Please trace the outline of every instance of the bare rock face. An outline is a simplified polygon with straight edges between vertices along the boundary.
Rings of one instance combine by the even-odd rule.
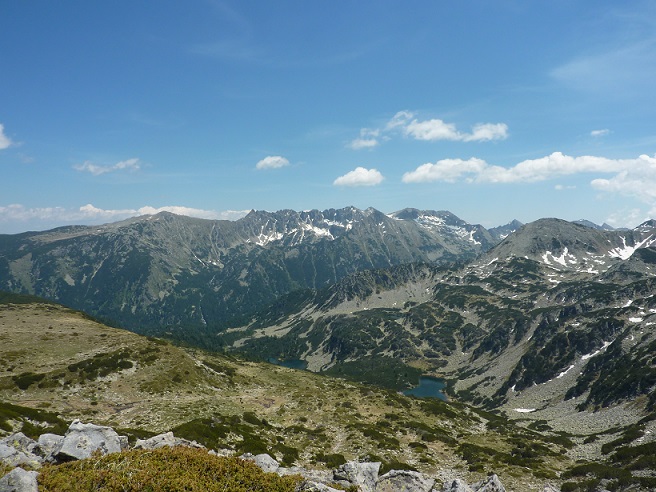
[[[473,488],[475,492],[506,492],[505,487],[501,483],[497,475],[494,474],[489,476],[486,480],[476,483]]]
[[[376,492],[431,492],[436,480],[426,477],[419,472],[402,470],[392,470],[379,478],[377,483]]]
[[[27,465],[33,467],[40,467],[43,459],[35,454],[37,443],[20,432],[0,440],[0,463],[12,466]]]
[[[277,472],[281,465],[272,457],[266,453],[260,454],[254,456],[248,452],[248,454],[242,455],[241,458],[251,461],[263,471],[269,473],[273,473]]]
[[[295,492],[339,492],[340,490],[329,486],[319,482],[315,482],[307,480],[304,480],[296,487]]]
[[[59,453],[64,441],[64,437],[62,436],[50,433],[46,433],[39,436],[35,452],[43,458],[47,462],[51,463],[56,461],[55,456]]]
[[[189,441],[185,439],[175,437],[171,431],[166,433],[157,435],[144,440],[138,438],[134,446],[135,449],[145,449],[150,450],[165,447],[183,446],[188,447],[203,448],[203,446],[193,441]]]
[[[0,491],[5,492],[38,492],[38,484],[37,479],[38,473],[35,471],[26,471],[19,467],[17,467],[0,479]]]
[[[457,479],[449,483],[445,483],[442,489],[442,492],[474,492],[471,487],[469,487],[463,480]]]
[[[378,474],[381,464],[380,462],[372,462],[374,463],[351,461],[340,466],[334,473],[335,480],[345,480],[359,487],[361,492],[375,492]]]
[[[85,424],[76,419],[70,426],[64,438],[62,446],[57,455],[58,459],[63,461],[70,460],[76,460],[89,458],[96,451],[100,451],[102,455],[120,452],[122,449],[121,440],[118,434],[110,427],[99,426],[94,424]]]

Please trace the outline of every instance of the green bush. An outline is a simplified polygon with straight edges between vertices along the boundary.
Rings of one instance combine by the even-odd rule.
[[[12,378],[16,385],[22,390],[26,390],[33,384],[38,382],[42,380],[45,376],[44,374],[38,374],[30,372],[26,372],[17,376],[13,376]]]
[[[42,469],[39,478],[39,490],[46,492],[63,492],[85,490],[103,492],[138,491],[168,491],[215,492],[228,490],[232,492],[292,492],[301,479],[299,476],[280,477],[272,473],[264,473],[254,463],[236,458],[227,458],[214,456],[201,449],[179,447],[177,448],[162,448],[150,451],[140,450],[112,454],[64,464],[57,466],[47,466]]]

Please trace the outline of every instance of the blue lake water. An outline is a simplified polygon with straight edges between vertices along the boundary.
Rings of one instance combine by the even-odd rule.
[[[303,360],[297,360],[293,359],[289,360],[279,360],[275,358],[270,358],[266,361],[272,364],[294,369],[303,370],[307,369],[308,363]]]
[[[418,386],[414,388],[404,391],[403,394],[422,398],[437,398],[444,401],[447,401],[447,396],[442,391],[446,385],[444,381],[440,379],[426,376],[420,377]]]

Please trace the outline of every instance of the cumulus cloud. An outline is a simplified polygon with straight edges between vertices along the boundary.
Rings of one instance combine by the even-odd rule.
[[[419,140],[429,141],[442,140],[461,140],[462,137],[457,130],[454,124],[445,123],[442,119],[435,119],[420,121],[414,119],[402,128],[405,134]]]
[[[0,206],[0,223],[26,223],[44,225],[48,227],[54,227],[65,223],[88,224],[97,224],[103,222],[116,221],[143,215],[154,215],[161,212],[166,211],[180,215],[207,219],[224,220],[236,220],[246,215],[249,210],[237,211],[213,211],[181,206],[167,206],[159,207],[145,206],[135,209],[101,209],[89,203],[78,208],[52,207],[27,207],[21,204],[11,204],[6,206]]]
[[[656,208],[656,156],[641,155],[631,159],[612,159],[595,156],[581,156],[575,157],[556,152],[544,157],[523,161],[509,168],[489,164],[483,160],[474,158],[466,160],[458,159],[447,159],[421,165],[413,171],[405,173],[401,179],[405,183],[435,182],[439,181],[448,182],[464,181],[470,183],[530,183],[579,174],[610,174],[610,177],[596,177],[590,180],[591,187],[603,192],[621,194],[636,198]],[[554,189],[559,190],[572,189],[572,185],[557,184]]]
[[[347,186],[351,187],[364,186],[374,186],[380,184],[384,178],[382,174],[377,169],[367,169],[363,167],[357,167],[356,169],[338,178],[332,183],[337,186]]]
[[[590,136],[595,137],[595,138],[605,136],[609,134],[611,130],[607,129],[600,129],[598,130],[594,130],[590,132]]]
[[[77,170],[81,172],[88,172],[95,176],[123,170],[135,171],[140,169],[141,165],[139,158],[131,158],[117,163],[110,166],[97,165],[90,161],[86,161],[82,164],[72,166]]]
[[[485,123],[483,124],[477,124],[473,126],[472,133],[463,135],[463,141],[483,141],[502,140],[508,138],[508,126],[504,123]]]
[[[413,183],[443,181],[450,182],[454,182],[465,175],[482,173],[488,165],[485,161],[476,158],[472,158],[467,160],[457,159],[444,159],[437,162],[435,164],[427,163],[420,166],[414,171],[405,173],[402,177],[403,183]]]
[[[290,165],[289,160],[281,156],[268,156],[260,160],[256,165],[256,169],[260,170],[269,169],[276,169]]]
[[[489,164],[482,160],[473,158],[468,160],[448,159],[419,166],[415,171],[404,173],[403,182],[452,181],[463,179],[470,182],[507,183],[525,183],[542,181],[562,176],[586,173],[620,173],[625,172],[635,177],[636,173],[643,174],[656,178],[656,158],[642,155],[636,159],[611,159],[593,156],[584,156],[574,157],[565,155],[559,152],[555,152],[550,155],[541,158],[523,161],[509,168]]]
[[[9,137],[6,136],[4,132],[4,125],[0,123],[0,150],[2,150],[8,148],[12,143],[12,142]]]
[[[360,137],[352,141],[348,146],[356,150],[375,147],[379,144],[379,136],[388,139],[392,133],[401,134],[416,140],[425,141],[442,141],[480,142],[506,139],[508,135],[508,126],[504,123],[479,123],[473,126],[470,133],[459,131],[454,123],[448,123],[441,119],[418,120],[413,112],[405,110],[396,113],[386,124],[383,128],[374,130],[362,128]]]

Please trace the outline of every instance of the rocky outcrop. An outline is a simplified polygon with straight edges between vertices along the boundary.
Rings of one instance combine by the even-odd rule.
[[[190,441],[185,439],[175,437],[172,432],[168,432],[143,440],[138,438],[134,446],[134,449],[145,449],[150,450],[165,447],[185,446],[190,447],[202,448],[203,446],[194,441]]]
[[[376,492],[431,492],[436,480],[427,477],[420,473],[414,471],[398,470],[393,470],[378,478],[376,486]]]
[[[361,492],[375,492],[378,474],[381,464],[380,462],[366,463],[352,461],[341,465],[335,472],[333,477],[337,480],[344,480],[359,487]]]
[[[72,423],[64,436],[44,434],[36,441],[19,432],[0,440],[0,464],[16,467],[0,479],[0,492],[34,492],[38,490],[37,471],[25,471],[21,466],[37,469],[44,463],[57,463],[88,458],[94,453],[107,454],[120,452],[128,448],[127,437],[118,435],[112,428],[76,421]],[[440,489],[436,488],[435,479],[415,471],[393,470],[379,477],[381,463],[350,461],[333,470],[315,470],[298,467],[283,467],[269,454],[245,454],[240,458],[252,461],[263,471],[282,475],[301,475],[304,479],[296,488],[296,492],[335,492],[355,486],[359,492],[445,492],[506,492],[497,475],[491,475],[486,479],[471,486],[458,479],[445,485]],[[196,442],[178,438],[170,432],[142,440],[138,440],[132,448],[150,450],[168,446],[204,447]],[[226,450],[209,450],[211,454],[227,456]],[[556,492],[554,488],[545,488],[545,491]]]
[[[99,426],[91,423],[85,424],[76,419],[69,427],[57,456],[60,461],[85,459],[90,457],[94,452],[98,451],[103,455],[122,451],[122,443],[118,434],[110,427]]]
[[[10,472],[0,479],[0,491],[5,492],[38,492],[38,484],[37,480],[38,472],[34,471],[26,471],[19,467],[17,467],[10,471]]]

